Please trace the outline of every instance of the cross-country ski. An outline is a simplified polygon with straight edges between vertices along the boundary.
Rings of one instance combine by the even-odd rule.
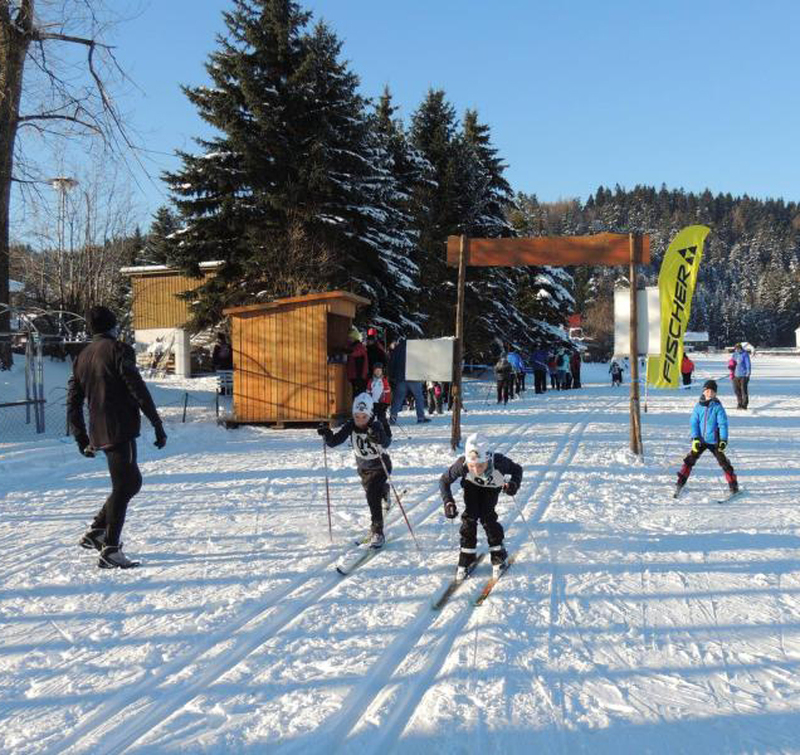
[[[475,605],[480,606],[488,599],[494,588],[513,563],[515,558],[512,554],[504,564],[500,565],[493,575],[486,583],[480,593],[475,600]]]
[[[463,574],[458,574],[451,579],[447,584],[434,598],[432,602],[432,608],[435,610],[440,610],[470,577],[487,554],[484,552],[479,554],[475,560],[466,568]]]

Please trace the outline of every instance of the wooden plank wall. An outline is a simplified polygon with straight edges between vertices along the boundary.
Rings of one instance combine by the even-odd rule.
[[[236,420],[244,422],[271,422],[313,420],[330,416],[332,409],[329,399],[327,353],[327,306],[324,302],[304,303],[261,312],[236,314],[232,317],[234,354],[234,409]]]
[[[131,281],[133,297],[133,328],[139,330],[155,328],[170,328],[183,326],[189,316],[188,303],[176,297],[177,295],[199,287],[208,278],[209,272],[202,279],[189,277],[173,273],[138,275],[132,276]]]

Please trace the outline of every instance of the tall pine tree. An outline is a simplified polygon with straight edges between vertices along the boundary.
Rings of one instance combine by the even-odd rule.
[[[399,271],[412,278],[415,269],[397,261],[410,242],[397,221],[393,180],[385,151],[377,140],[361,96],[357,93],[358,79],[340,59],[341,43],[327,26],[320,23],[310,31],[306,30],[311,15],[289,0],[234,0],[232,10],[223,14],[228,34],[218,39],[219,49],[211,54],[206,67],[214,86],[183,88],[203,119],[218,130],[218,137],[198,141],[202,154],[181,153],[182,169],[166,176],[184,221],[175,246],[175,261],[194,272],[202,260],[222,260],[226,263],[217,276],[197,290],[196,326],[217,321],[225,305],[343,287],[373,299],[372,316],[387,312],[395,318],[409,307]]]

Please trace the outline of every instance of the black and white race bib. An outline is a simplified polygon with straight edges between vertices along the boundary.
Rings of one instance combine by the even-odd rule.
[[[470,470],[465,476],[466,480],[474,484],[482,487],[501,488],[505,482],[504,476],[496,469],[488,469],[481,475],[476,475]]]
[[[365,460],[371,460],[379,458],[379,452],[378,447],[369,440],[366,433],[359,433],[354,431],[351,437],[351,442],[355,456]]]

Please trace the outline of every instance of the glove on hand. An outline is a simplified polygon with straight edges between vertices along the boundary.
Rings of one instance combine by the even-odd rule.
[[[378,421],[374,421],[368,426],[367,433],[367,437],[369,441],[377,445],[380,445],[379,432],[376,422]]]
[[[449,500],[444,503],[444,511],[445,517],[449,519],[453,519],[457,516],[458,512],[455,502],[453,500]]]
[[[90,443],[88,436],[82,435],[75,438],[79,451],[82,455],[88,458],[95,458],[95,452]]]
[[[503,492],[510,496],[514,496],[517,492],[520,486],[513,480],[509,480],[504,484],[503,488]]]
[[[725,440],[720,440],[717,446],[718,451],[723,452],[724,452],[728,445],[728,442]]]
[[[694,438],[692,441],[692,445],[691,447],[693,452],[698,453],[699,453],[700,450],[702,445],[702,440],[699,438]]]
[[[323,424],[320,424],[316,430],[317,434],[324,438],[326,438],[331,432],[329,428]]]
[[[167,436],[161,423],[159,423],[154,426],[156,441],[155,439],[154,445],[156,448],[161,449],[165,447],[167,440]]]

